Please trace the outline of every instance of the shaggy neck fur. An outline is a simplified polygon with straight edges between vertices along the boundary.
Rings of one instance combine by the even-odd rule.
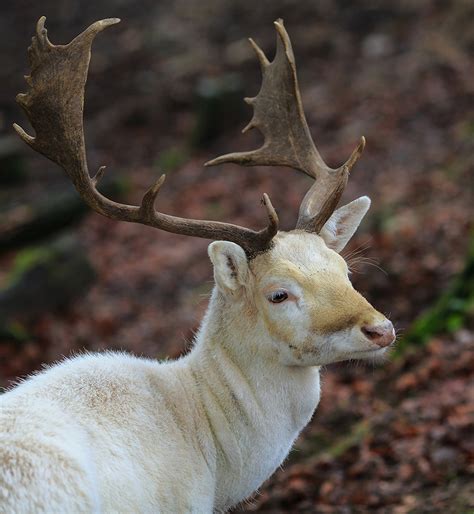
[[[247,299],[227,301],[215,287],[208,310],[196,339],[195,347],[185,360],[198,388],[215,450],[214,457],[216,466],[216,506],[225,509],[251,494],[283,461],[297,436],[310,419],[319,401],[319,367],[289,367],[278,363],[277,350],[259,318],[255,314],[249,316]]]

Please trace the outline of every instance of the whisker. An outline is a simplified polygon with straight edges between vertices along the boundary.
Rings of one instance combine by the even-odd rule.
[[[384,275],[388,276],[388,272],[382,268],[379,264],[373,261],[372,259],[368,258],[359,257],[357,261],[349,263],[348,265],[351,271],[355,270],[357,272],[363,273],[358,269],[353,267],[355,262],[356,267],[359,264],[363,264],[369,266],[371,266],[377,269],[383,273]]]
[[[346,260],[347,260],[364,252],[372,245],[370,241],[367,241],[350,251],[344,250],[341,252],[341,256]]]
[[[352,272],[360,273],[362,272],[358,266],[361,265],[366,265],[374,267],[386,275],[388,275],[387,271],[381,267],[379,262],[375,258],[360,255],[365,251],[371,246],[371,241],[366,241],[351,251],[346,253],[342,252],[341,255],[345,259],[349,269]]]

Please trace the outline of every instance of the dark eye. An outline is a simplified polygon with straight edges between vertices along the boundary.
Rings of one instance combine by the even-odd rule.
[[[273,292],[268,298],[269,301],[273,303],[280,303],[284,301],[288,298],[288,294],[286,291],[282,290],[278,290],[278,291]]]

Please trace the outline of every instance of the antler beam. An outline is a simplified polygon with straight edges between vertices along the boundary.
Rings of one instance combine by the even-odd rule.
[[[334,170],[326,165],[312,140],[303,109],[298,83],[295,60],[290,40],[283,24],[283,20],[279,19],[274,23],[277,33],[277,48],[274,60],[270,62],[256,43],[250,38],[250,42],[255,51],[261,67],[262,75],[262,83],[260,91],[256,97],[244,99],[247,103],[253,106],[254,113],[250,123],[243,129],[243,133],[252,128],[258,128],[264,137],[264,143],[260,148],[252,151],[232,153],[221,156],[205,164],[209,166],[230,162],[247,166],[263,165],[274,166],[288,166],[303,172],[316,180],[314,184],[303,199],[296,228],[316,233],[320,231],[335,209],[347,183],[349,172],[361,154],[365,145],[364,137],[346,163]]]

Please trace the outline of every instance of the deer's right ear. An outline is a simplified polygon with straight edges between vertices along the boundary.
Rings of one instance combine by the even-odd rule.
[[[226,241],[215,241],[209,245],[208,250],[209,257],[214,267],[214,276],[216,284],[221,290],[228,291],[235,291],[242,286],[245,285],[248,274],[248,264],[247,257],[243,249],[238,245],[234,243]]]

